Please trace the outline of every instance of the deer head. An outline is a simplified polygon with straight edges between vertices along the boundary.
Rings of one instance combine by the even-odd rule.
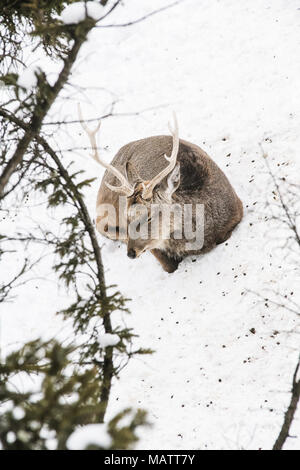
[[[180,184],[180,164],[176,162],[179,148],[179,140],[178,125],[175,113],[174,114],[174,130],[169,124],[169,129],[173,137],[172,151],[170,156],[164,155],[164,157],[168,163],[166,167],[149,181],[142,180],[136,172],[134,168],[130,168],[130,162],[127,163],[126,170],[124,175],[112,165],[107,163],[100,158],[97,150],[96,135],[99,130],[101,123],[100,121],[94,130],[89,129],[83,120],[80,105],[78,105],[79,118],[82,126],[86,133],[88,134],[93,152],[92,156],[99,164],[103,166],[117,178],[120,182],[120,186],[114,186],[105,181],[105,184],[110,190],[126,197],[127,231],[127,240],[128,256],[131,258],[136,258],[149,249],[161,248],[166,240],[179,222],[178,217],[170,217],[169,206],[173,205],[173,195]],[[129,169],[135,176],[135,183],[130,185],[128,177]]]

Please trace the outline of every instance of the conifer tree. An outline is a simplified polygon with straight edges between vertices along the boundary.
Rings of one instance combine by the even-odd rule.
[[[59,231],[49,223],[32,223],[31,227],[14,234],[0,233],[0,260],[3,264],[12,251],[32,253],[31,246],[42,245],[53,260],[53,269],[58,279],[72,294],[72,302],[58,314],[71,321],[73,330],[70,344],[62,344],[56,339],[47,341],[37,338],[0,359],[0,447],[7,449],[66,449],[71,435],[79,426],[103,423],[109,399],[112,381],[133,355],[151,353],[148,349],[132,349],[133,332],[125,327],[112,324],[112,315],[117,311],[128,312],[128,302],[115,286],[106,286],[100,247],[92,220],[84,199],[84,191],[94,180],[85,177],[84,172],[75,171],[72,162],[66,162],[60,152],[52,147],[44,128],[44,119],[68,81],[72,68],[89,33],[97,24],[96,20],[87,16],[77,24],[63,24],[58,17],[66,5],[78,2],[73,0],[20,0],[14,1],[4,0],[1,12],[1,70],[0,81],[7,91],[6,100],[0,107],[0,210],[3,217],[9,216],[11,207],[23,208],[29,193],[47,200],[41,210],[57,214]],[[137,439],[135,431],[138,426],[145,424],[145,412],[125,410],[106,425],[110,444],[92,443],[89,448],[129,448]],[[25,41],[34,49],[43,50],[46,55],[59,64],[60,71],[54,84],[49,84],[45,70],[33,69],[33,85],[27,88],[20,79],[24,70],[22,47]],[[31,259],[26,254],[22,265],[11,279],[5,278],[0,286],[0,311],[5,311],[5,302],[17,294],[17,286],[30,281],[30,271],[41,259]],[[15,385],[19,377],[32,377],[35,386],[20,390]],[[103,0],[99,3],[105,8],[100,22],[121,3]],[[98,336],[105,334],[118,340],[103,348]],[[131,422],[125,426],[120,424],[123,416],[130,413]]]

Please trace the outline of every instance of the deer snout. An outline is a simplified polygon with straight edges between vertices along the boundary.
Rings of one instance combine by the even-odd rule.
[[[132,259],[136,258],[137,254],[135,250],[133,248],[129,248],[131,249],[128,249],[127,256]]]

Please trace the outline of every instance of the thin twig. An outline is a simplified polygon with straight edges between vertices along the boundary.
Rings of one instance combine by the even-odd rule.
[[[143,21],[154,15],[173,7],[179,4],[184,2],[186,0],[178,0],[170,4],[155,10],[141,17],[123,24],[114,24],[102,25],[98,25],[95,27],[102,28],[125,27],[131,26],[138,23]]]
[[[90,123],[94,122],[98,122],[99,120],[103,120],[110,117],[122,117],[137,116],[144,113],[154,110],[169,106],[169,104],[162,104],[160,105],[154,106],[142,109],[143,110],[128,112],[114,112],[112,111],[101,116],[95,118],[85,119],[85,122]],[[62,125],[77,124],[83,122],[79,119],[76,119],[67,121],[66,120],[60,121],[47,122],[43,123],[43,126],[48,125]]]

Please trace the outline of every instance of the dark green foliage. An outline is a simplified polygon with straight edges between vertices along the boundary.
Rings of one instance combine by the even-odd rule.
[[[52,57],[55,57],[67,52],[67,44],[66,40],[70,37],[69,32],[73,29],[69,27],[59,27],[54,30],[54,26],[58,23],[57,17],[66,5],[73,3],[80,0],[2,0],[0,16],[2,31],[0,34],[4,51],[4,56],[8,57],[8,48],[10,57],[12,63],[16,62],[20,59],[25,38],[27,42],[30,37],[38,37],[46,53]]]
[[[76,0],[2,0],[1,5],[2,9],[1,11],[1,15],[3,18],[4,24],[10,24],[12,20],[17,18],[19,21],[27,19],[33,23],[37,19],[42,19],[47,22],[47,21],[51,20],[54,14],[60,14],[62,10],[65,5],[70,4],[76,2]]]
[[[0,426],[0,438],[4,448],[25,449],[42,449],[47,448],[46,441],[47,437],[41,437],[41,430],[54,431],[57,441],[57,448],[64,448],[68,437],[78,424],[85,424],[91,422],[100,411],[101,404],[97,401],[100,383],[96,367],[80,371],[75,368],[70,361],[74,348],[63,347],[55,342],[43,344],[38,340],[27,344],[20,350],[8,356],[5,363],[0,365],[1,384],[0,389],[0,402],[6,401],[5,409],[9,405],[9,410],[2,415]],[[10,386],[10,379],[22,371],[40,376],[42,386],[36,391],[16,392],[14,387]],[[7,442],[7,436],[8,432],[13,432],[17,439],[13,442]],[[15,407],[22,411],[20,420],[14,411]]]
[[[113,448],[118,449],[125,450],[131,447],[138,439],[134,431],[139,427],[147,424],[146,419],[146,414],[144,411],[140,410],[137,411],[130,424],[126,426],[119,426],[120,420],[128,414],[131,410],[126,408],[124,411],[116,415],[108,424],[108,431],[113,440],[114,444]]]
[[[126,301],[118,291],[115,292],[111,295],[106,296],[104,300],[101,299],[100,287],[98,286],[93,287],[87,283],[86,287],[89,292],[90,290],[90,296],[84,298],[79,295],[74,303],[70,305],[67,309],[61,311],[65,318],[71,317],[74,323],[75,331],[79,333],[84,333],[86,330],[90,321],[96,318],[101,319],[107,311],[111,312],[116,311],[123,311],[128,313],[129,311],[126,305]],[[73,257],[71,260],[72,268],[73,270],[75,263]],[[70,277],[72,273],[69,273]]]
[[[74,364],[72,357],[77,352],[75,347],[63,347],[55,341],[44,343],[40,341],[35,341],[27,344],[19,350],[10,354],[4,363],[0,364],[0,413],[2,403],[2,410],[0,424],[0,443],[4,449],[24,450],[53,449],[67,449],[67,440],[74,430],[80,425],[97,422],[97,417],[102,411],[102,405],[99,401],[99,389],[102,383],[95,366],[80,368]],[[108,432],[112,440],[111,448],[128,449],[137,439],[135,433],[136,427],[145,424],[145,412],[138,411],[127,426],[119,426],[120,419],[131,411],[126,410],[108,423]],[[21,373],[26,373],[21,382],[27,384],[24,391],[18,391],[15,385],[16,379]],[[23,380],[31,375],[39,378],[40,387],[31,390],[32,384],[31,380]]]

